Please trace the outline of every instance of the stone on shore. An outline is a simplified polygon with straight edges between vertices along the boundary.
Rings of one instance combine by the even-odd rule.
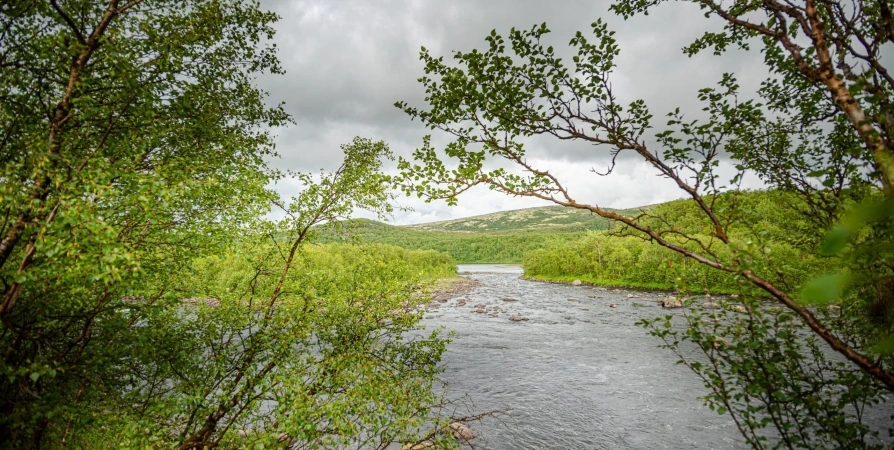
[[[574,286],[580,286],[582,285],[582,281],[578,279],[574,279],[571,284]]]

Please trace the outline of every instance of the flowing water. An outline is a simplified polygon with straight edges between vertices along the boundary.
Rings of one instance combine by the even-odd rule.
[[[658,348],[659,341],[634,323],[640,319],[666,314],[657,304],[661,294],[535,282],[521,279],[521,267],[494,265],[460,265],[459,272],[481,283],[472,290],[428,311],[426,321],[429,327],[442,326],[457,333],[447,352],[445,378],[454,397],[465,394],[472,411],[511,410],[510,414],[470,424],[481,437],[473,443],[479,449],[737,449],[745,446],[730,418],[710,411],[697,397],[706,393],[703,385],[687,368],[674,364],[678,360],[670,351]],[[514,315],[528,320],[511,321]],[[475,312],[483,304],[485,313]]]

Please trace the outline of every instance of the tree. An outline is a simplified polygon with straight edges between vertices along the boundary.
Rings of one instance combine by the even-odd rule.
[[[261,445],[306,448],[383,448],[395,441],[413,441],[423,426],[445,420],[431,413],[441,402],[433,390],[446,342],[437,331],[414,339],[403,335],[416,328],[421,315],[406,312],[426,300],[421,291],[429,274],[421,263],[411,268],[409,255],[388,253],[388,248],[330,250],[312,257],[306,245],[318,225],[344,219],[358,206],[383,213],[390,212],[389,177],[380,174],[382,159],[391,156],[386,144],[360,138],[342,147],[346,161],[334,172],[317,176],[295,174],[307,188],[290,202],[280,204],[287,216],[282,222],[262,226],[256,239],[246,239],[227,256],[206,258],[195,280],[199,298],[213,299],[211,307],[199,308],[194,318],[183,317],[175,327],[198,330],[197,347],[176,371],[164,371],[153,381],[171,384],[171,393],[155,398],[148,396],[145,403],[173,403],[178,408],[157,412],[151,421],[158,431],[132,443],[142,447],[150,436],[162,440],[174,430],[180,449]],[[434,260],[433,269],[453,271],[454,263],[433,253],[422,258]]]
[[[288,119],[281,109],[264,107],[263,94],[252,85],[252,73],[280,71],[271,47],[260,45],[276,17],[247,2],[109,2],[4,2],[0,9],[2,25],[0,103],[2,180],[0,246],[2,380],[0,386],[0,431],[10,446],[40,446],[51,427],[64,442],[68,423],[75,427],[77,405],[128,384],[130,370],[121,358],[134,357],[141,337],[132,333],[135,325],[175,296],[177,285],[191,258],[229,240],[241,223],[263,211],[270,196],[264,187],[274,176],[263,161],[273,153],[270,137],[259,128],[281,125]]]
[[[367,250],[307,247],[316,225],[348,215],[355,206],[388,212],[388,178],[380,174],[381,160],[391,156],[386,144],[358,138],[343,149],[348,159],[335,173],[296,174],[306,189],[291,201],[281,201],[266,186],[281,175],[265,162],[275,155],[269,130],[290,120],[280,107],[265,107],[265,94],[253,85],[256,74],[280,72],[273,45],[266,45],[277,17],[250,1],[53,1],[0,3],[0,181],[0,448],[88,447],[93,448],[300,446],[311,448],[342,446],[383,447],[395,440],[414,441],[422,424],[439,422],[430,414],[439,401],[433,390],[445,341],[434,333],[413,338],[405,334],[417,328],[419,315],[404,312],[423,300],[427,279],[453,265],[440,255],[418,255],[381,248]],[[262,220],[274,201],[288,217],[275,224]]]
[[[479,184],[507,194],[535,197],[571,208],[584,209],[624,225],[620,233],[646,239],[713,269],[729,273],[744,282],[742,288],[753,295],[769,296],[782,305],[804,326],[858,370],[859,381],[838,379],[831,383],[845,389],[859,385],[872,398],[894,389],[894,366],[884,344],[892,333],[892,212],[890,123],[892,84],[880,60],[880,48],[892,42],[890,11],[885,1],[845,6],[836,2],[735,1],[728,5],[696,0],[709,13],[718,16],[728,24],[722,33],[707,33],[684,50],[690,54],[712,47],[718,53],[735,44],[747,49],[760,37],[766,62],[775,75],[763,83],[756,100],[740,101],[735,76],[725,75],[717,88],[704,88],[698,96],[704,104],[704,120],[686,120],[679,110],[670,113],[666,128],[650,136],[653,117],[642,100],[624,104],[613,92],[610,79],[620,47],[603,21],[594,22],[591,36],[578,32],[569,44],[577,52],[570,62],[564,61],[540,41],[549,31],[545,24],[526,30],[512,30],[506,39],[492,31],[486,49],[455,53],[452,64],[422,48],[427,108],[420,109],[401,102],[395,104],[413,118],[456,137],[443,151],[456,167],[448,167],[427,139],[411,161],[400,161],[406,193],[455,203],[458,195]],[[698,224],[680,224],[668,215],[657,216],[646,211],[631,217],[573,199],[560,178],[526,161],[524,140],[535,135],[579,141],[606,148],[612,159],[611,171],[621,152],[634,153],[675,184],[702,215]],[[770,251],[759,224],[748,221],[734,198],[739,178],[746,171],[754,171],[768,184],[795,195],[789,205],[810,220],[790,238],[805,252],[820,252],[841,263],[839,275],[818,278],[800,286],[788,283],[784,265],[760,270],[758,264]],[[716,329],[711,333],[688,334],[719,365],[705,384],[713,388],[725,382],[745,384],[744,398],[773,387],[767,380],[732,380],[730,372],[747,360],[763,368],[776,363],[758,353],[724,361],[717,353],[726,351],[710,341],[733,331]],[[626,17],[645,12],[659,2],[622,0],[611,8]],[[803,362],[811,357],[810,345],[789,333],[783,344]],[[729,184],[715,173],[723,155],[732,158],[740,172]],[[844,313],[833,321],[815,304],[841,302]],[[783,328],[761,326],[759,335],[736,334],[757,344]],[[486,171],[485,160],[504,161],[503,167]],[[822,407],[834,408],[839,400],[823,396]],[[816,442],[782,440],[782,445],[796,447]],[[742,434],[765,425],[757,421],[744,425]],[[741,404],[729,413],[739,415],[754,404]],[[691,319],[688,326],[696,333],[704,327]],[[836,442],[837,436],[822,435],[819,441]],[[763,319],[753,315],[739,319],[756,323]],[[848,445],[869,445],[859,436]],[[823,370],[803,376],[817,381]],[[751,436],[748,442],[762,448],[761,440]],[[758,417],[772,408],[766,405],[758,408]],[[720,200],[727,191],[732,191],[732,201]],[[826,368],[840,374],[844,367]],[[668,339],[672,348],[681,340]]]

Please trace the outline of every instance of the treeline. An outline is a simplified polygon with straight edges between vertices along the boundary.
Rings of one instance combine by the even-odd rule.
[[[299,256],[289,270],[293,274],[303,274],[314,282],[309,284],[318,286],[321,280],[328,280],[327,283],[336,284],[347,278],[347,274],[361,270],[371,270],[387,274],[392,278],[406,282],[422,283],[456,275],[456,262],[447,254],[431,250],[411,250],[387,244],[376,244],[328,243],[324,244],[307,244],[301,250]],[[225,254],[198,258],[194,264],[194,290],[192,294],[196,296],[210,296],[217,292],[230,292],[249,284],[257,269],[252,263],[250,254],[274,254],[270,245],[256,246],[252,244]],[[294,289],[305,289],[294,285]],[[296,278],[289,278],[287,284]]]
[[[352,239],[359,242],[387,244],[415,250],[432,250],[448,254],[459,263],[522,263],[526,253],[533,250],[582,239],[587,232],[575,230],[526,231],[503,233],[481,233],[422,231],[393,226],[368,220],[356,220],[342,223],[335,227],[330,226],[321,229],[321,240],[326,243]]]
[[[742,286],[731,273],[716,270],[639,236],[618,237],[619,232],[594,231],[569,241],[555,242],[549,246],[528,252],[524,259],[525,275],[532,278],[557,281],[581,280],[589,283],[661,289],[679,289],[720,293],[740,292]],[[718,206],[725,209],[732,233],[746,235],[757,229],[764,240],[751,239],[750,248],[736,248],[724,245],[715,239],[708,249],[720,261],[729,261],[736,257],[748,259],[747,265],[765,274],[770,267],[783,267],[785,275],[776,281],[795,288],[811,277],[828,270],[836,263],[833,259],[820,257],[813,251],[818,237],[802,233],[809,225],[792,212],[791,203],[798,200],[780,191],[758,191],[727,194],[718,198]],[[680,200],[657,205],[641,220],[647,224],[674,223],[677,231],[702,242],[711,242],[711,226],[693,201]],[[705,251],[692,239],[674,238],[672,234],[667,237],[676,244],[694,251]]]

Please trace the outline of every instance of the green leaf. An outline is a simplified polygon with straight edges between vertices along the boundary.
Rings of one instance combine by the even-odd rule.
[[[831,229],[821,244],[820,249],[820,253],[827,256],[836,255],[840,253],[850,241],[852,233],[846,227],[838,225]]]
[[[872,350],[880,354],[889,355],[894,353],[894,334],[891,334],[881,340],[871,347]]]
[[[823,305],[833,303],[839,301],[851,278],[848,273],[841,273],[837,274],[827,275],[812,279],[802,287],[799,297],[802,303],[809,305]]]

